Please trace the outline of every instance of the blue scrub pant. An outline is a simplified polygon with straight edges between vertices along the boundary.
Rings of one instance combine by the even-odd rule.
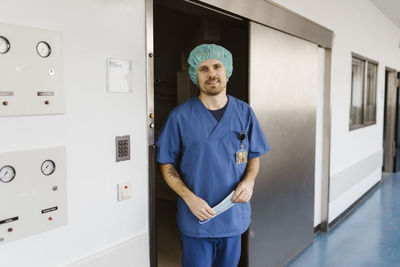
[[[231,236],[232,237],[212,238],[200,238],[192,237],[181,234],[181,240],[183,256],[182,257],[182,267],[235,267],[238,265],[241,253],[241,235]]]

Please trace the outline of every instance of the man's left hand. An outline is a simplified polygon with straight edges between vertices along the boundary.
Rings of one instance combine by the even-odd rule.
[[[254,184],[254,181],[243,180],[243,181],[239,183],[235,190],[235,192],[232,198],[232,202],[241,203],[245,203],[249,202],[252,196]]]

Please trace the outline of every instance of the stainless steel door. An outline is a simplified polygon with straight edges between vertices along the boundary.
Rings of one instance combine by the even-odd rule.
[[[252,202],[252,222],[250,227],[248,244],[249,266],[253,267],[264,266],[282,266],[304,248],[313,238],[315,145],[316,117],[316,101],[318,66],[318,48],[315,44],[250,21],[250,69],[249,102],[256,114],[264,132],[271,146],[271,150],[261,158],[260,171],[257,179]]]
[[[384,172],[393,172],[394,168],[395,159],[396,153],[396,140],[395,136],[396,132],[396,118],[397,86],[398,82],[397,77],[397,71],[386,71],[386,83],[385,112],[385,118],[384,141]]]
[[[396,149],[394,150],[395,156],[395,161],[394,172],[399,172],[400,170],[400,88],[398,85],[397,87],[397,94],[396,113],[396,118],[397,122],[395,128],[396,126],[396,134],[395,143]],[[399,72],[397,77],[399,78]],[[398,84],[399,86],[399,81]]]

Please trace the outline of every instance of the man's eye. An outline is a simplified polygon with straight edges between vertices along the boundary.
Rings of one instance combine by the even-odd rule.
[[[217,69],[221,67],[220,65],[216,65],[215,68]]]
[[[202,71],[206,71],[208,69],[206,68],[201,68],[200,70]]]

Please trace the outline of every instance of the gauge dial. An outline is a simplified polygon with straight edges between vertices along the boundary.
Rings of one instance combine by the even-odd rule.
[[[9,42],[5,37],[1,36],[0,37],[0,54],[4,54],[8,52],[10,48],[10,44]]]
[[[51,160],[47,160],[43,162],[41,166],[41,170],[44,175],[50,175],[54,173],[55,169],[55,163]]]
[[[40,56],[44,58],[48,57],[51,53],[51,48],[49,44],[43,41],[42,41],[38,43],[36,47],[37,52],[39,55]]]
[[[3,166],[0,170],[0,181],[6,183],[10,182],[15,178],[16,174],[15,170],[12,166],[6,165],[8,166]]]

